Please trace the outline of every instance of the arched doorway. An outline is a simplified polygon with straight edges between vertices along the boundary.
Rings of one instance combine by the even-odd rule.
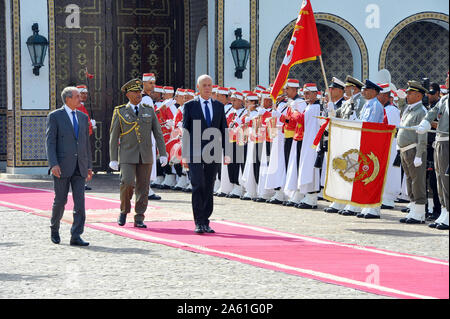
[[[399,23],[389,34],[384,42],[380,56],[380,69],[384,68],[390,71],[392,78],[392,82],[399,87],[406,88],[408,80],[420,80],[425,77],[430,79],[430,81],[443,84],[445,81],[446,73],[449,67],[449,30],[448,17],[442,14],[426,13],[422,13],[410,17]]]
[[[344,20],[336,16],[323,13],[315,13],[317,27],[327,79],[329,80],[334,76],[342,80],[349,74],[359,78],[365,78],[368,74],[368,55],[366,46],[361,36],[351,24]],[[272,47],[270,62],[270,82],[274,81],[287,49],[296,20],[294,20],[285,27],[279,34]],[[299,79],[302,83],[313,82],[317,83],[322,91],[325,87],[319,60],[317,60],[294,66],[291,70],[289,77]]]

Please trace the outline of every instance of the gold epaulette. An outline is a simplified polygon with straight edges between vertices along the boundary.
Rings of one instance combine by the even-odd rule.
[[[153,107],[147,104],[141,104],[141,106],[148,107],[148,108],[152,108]]]
[[[119,109],[126,106],[128,104],[122,104],[124,105],[116,106],[115,109]]]

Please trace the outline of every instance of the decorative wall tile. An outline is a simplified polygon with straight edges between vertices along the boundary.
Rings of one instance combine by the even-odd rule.
[[[22,151],[21,155],[23,161],[30,160],[47,160],[46,149],[46,117],[33,117],[22,117],[21,122]]]
[[[431,82],[445,83],[445,79],[449,64],[449,45],[448,30],[434,23],[420,21],[422,22],[415,22],[402,29],[392,41],[387,51],[386,60],[386,67],[390,72],[392,77],[392,81],[398,88],[406,88],[408,80],[420,80],[425,77],[429,77]]]

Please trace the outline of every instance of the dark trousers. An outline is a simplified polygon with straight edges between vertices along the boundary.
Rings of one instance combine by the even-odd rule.
[[[257,185],[259,182],[259,176],[261,161],[262,154],[263,148],[263,143],[255,143],[255,156],[253,166],[255,179]]]
[[[431,193],[433,200],[433,213],[436,215],[440,215],[441,211],[441,203],[440,203],[438,191],[436,174],[433,167],[433,169],[432,170],[428,169],[426,174],[427,182],[427,198],[429,197],[430,193]],[[427,210],[428,212],[428,201],[426,205]]]
[[[73,223],[71,229],[72,238],[79,238],[83,232],[86,218],[85,211],[85,178],[81,176],[79,169],[78,164],[72,176],[63,178],[58,178],[53,175],[55,196],[52,208],[51,226],[50,227],[52,232],[58,232],[60,227],[60,222],[64,214],[64,209],[67,202],[69,189],[71,186],[74,205],[73,214]]]
[[[244,150],[245,150],[244,146],[241,146],[236,143],[231,143],[231,147],[233,152],[232,161],[228,166],[228,174],[230,182],[230,183],[238,185],[239,183],[239,175],[242,163],[245,163],[245,157]],[[242,168],[243,172],[244,168]]]
[[[209,219],[213,212],[214,200],[214,185],[217,174],[220,170],[221,164],[207,164],[189,163],[189,171],[191,179],[192,189],[192,204],[194,219],[196,225],[209,225]]]

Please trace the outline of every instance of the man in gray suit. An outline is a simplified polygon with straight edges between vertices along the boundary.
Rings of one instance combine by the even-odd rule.
[[[69,186],[72,188],[74,207],[73,224],[71,230],[71,236],[70,245],[79,246],[88,246],[89,244],[81,239],[80,237],[84,230],[85,218],[85,182],[92,179],[92,165],[91,152],[89,140],[89,126],[88,117],[83,113],[76,110],[81,101],[79,93],[76,87],[68,87],[63,90],[61,95],[64,105],[60,108],[50,113],[47,120],[46,141],[47,155],[50,169],[53,176],[54,184],[55,197],[52,209],[51,226],[51,239],[54,244],[60,244],[60,239],[59,235],[60,221],[63,216],[69,190]]]

